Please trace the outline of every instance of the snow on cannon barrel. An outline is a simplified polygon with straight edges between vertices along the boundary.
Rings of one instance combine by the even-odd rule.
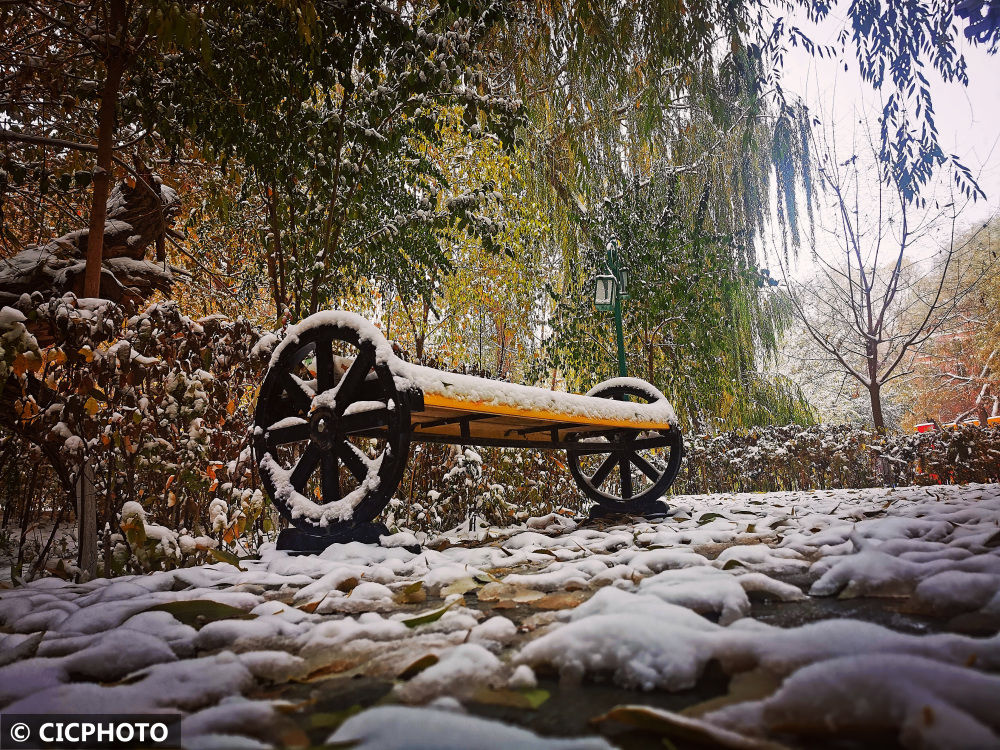
[[[583,396],[436,370],[401,360],[378,329],[363,317],[345,311],[325,311],[313,315],[291,328],[274,350],[257,400],[253,441],[255,457],[264,489],[291,526],[279,537],[279,548],[318,552],[337,540],[375,542],[389,531],[374,520],[387,505],[402,478],[412,441],[566,451],[571,474],[584,495],[595,501],[597,514],[622,513],[652,516],[667,512],[662,497],[678,474],[684,446],[673,410],[663,394],[647,382],[629,377],[605,381]]]

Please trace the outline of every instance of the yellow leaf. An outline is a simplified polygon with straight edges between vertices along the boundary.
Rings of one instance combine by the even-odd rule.
[[[41,366],[41,359],[31,352],[24,352],[17,355],[12,364],[12,368],[16,376],[20,376],[28,371],[35,372],[39,370]]]
[[[27,400],[20,400],[15,404],[15,409],[20,419],[25,420],[29,419],[36,415],[39,411],[39,408],[32,398]]]
[[[89,415],[93,416],[99,411],[100,407],[99,403],[92,397],[89,397],[83,406]]]
[[[88,347],[83,347],[78,352],[88,363],[93,361],[94,357],[93,351]]]

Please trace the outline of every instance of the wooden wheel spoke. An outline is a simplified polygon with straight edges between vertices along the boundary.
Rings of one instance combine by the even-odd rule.
[[[291,473],[290,480],[293,487],[297,492],[302,493],[308,480],[313,473],[321,458],[322,451],[319,445],[313,442],[310,442],[303,454],[299,459]]]
[[[628,457],[624,456],[618,459],[618,464],[621,477],[622,500],[629,500],[634,494],[631,471],[631,465]]]
[[[317,393],[323,392],[333,387],[334,383],[334,360],[332,352],[331,343],[329,340],[321,340],[316,343],[315,359],[317,376]]]
[[[338,451],[340,458],[347,467],[358,482],[364,481],[368,473],[368,467],[359,449],[349,442],[346,441],[338,445]]]
[[[311,394],[301,382],[290,373],[286,373],[282,381],[283,390],[289,397],[295,408],[304,413],[308,414],[311,407],[313,394]]]
[[[335,399],[335,411],[338,415],[342,414],[349,404],[355,401],[364,381],[374,364],[374,352],[371,346],[362,346],[357,357],[347,371],[340,382]]]
[[[332,450],[326,450],[322,452],[321,484],[322,498],[324,502],[332,502],[341,498],[340,487],[340,466],[337,453]]]
[[[590,479],[591,482],[596,489],[600,488],[609,476],[617,461],[616,455],[609,455],[601,464]]]
[[[310,432],[308,422],[303,423],[267,430],[267,436],[269,444],[273,446],[278,446],[301,441],[308,440]]]
[[[652,481],[655,482],[662,476],[662,472],[658,472],[653,465],[648,462],[647,460],[637,453],[631,453],[628,460],[642,472],[647,477]]]

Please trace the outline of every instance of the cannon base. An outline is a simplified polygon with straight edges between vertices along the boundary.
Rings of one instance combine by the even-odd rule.
[[[291,526],[281,531],[276,542],[276,548],[290,553],[315,554],[323,551],[332,544],[339,543],[359,542],[367,544],[379,544],[380,538],[390,533],[385,524],[378,522],[367,522],[327,528],[322,531]]]
[[[587,519],[591,521],[600,520],[608,520],[618,518],[639,516],[651,521],[659,521],[670,515],[670,506],[662,500],[652,500],[647,502],[632,503],[627,510],[620,510],[614,507],[610,507],[597,503],[592,506]]]

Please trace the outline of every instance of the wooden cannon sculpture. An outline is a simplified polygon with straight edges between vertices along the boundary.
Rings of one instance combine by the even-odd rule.
[[[396,356],[381,332],[365,318],[342,310],[317,313],[288,329],[286,337],[274,349],[256,404],[253,449],[263,487],[281,514],[293,525],[279,538],[279,547],[322,551],[330,542],[356,540],[375,542],[388,530],[373,521],[385,507],[402,479],[411,441],[566,450],[570,472],[582,492],[606,511],[646,515],[666,510],[660,500],[678,473],[684,446],[674,413],[664,395],[643,380],[619,378],[604,382],[583,396],[446,372],[405,362]]]

